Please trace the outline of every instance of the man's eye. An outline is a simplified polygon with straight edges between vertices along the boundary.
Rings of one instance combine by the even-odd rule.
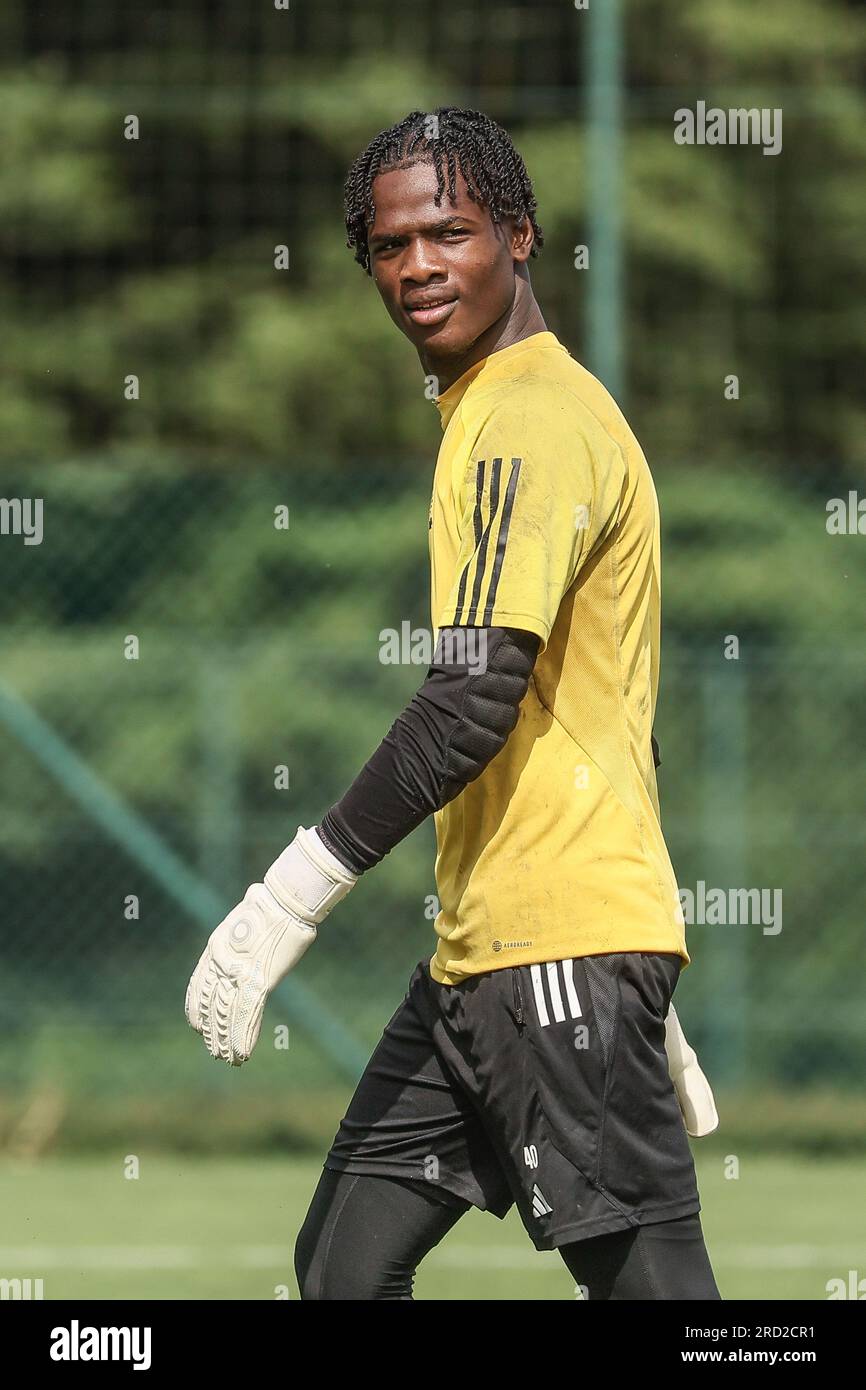
[[[466,233],[466,229],[459,227],[453,227],[446,230],[445,235],[449,236],[452,235],[462,235]]]

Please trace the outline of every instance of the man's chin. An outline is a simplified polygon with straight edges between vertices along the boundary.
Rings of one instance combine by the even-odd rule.
[[[448,321],[437,329],[430,328],[422,333],[413,333],[410,338],[424,358],[430,361],[448,362],[459,361],[471,350],[474,340],[460,325]]]

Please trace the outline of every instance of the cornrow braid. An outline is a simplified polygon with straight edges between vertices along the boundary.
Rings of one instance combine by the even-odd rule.
[[[504,128],[482,112],[446,106],[433,112],[413,111],[397,124],[379,133],[353,162],[346,177],[344,194],[347,246],[354,251],[356,261],[371,274],[366,233],[376,214],[371,185],[378,174],[425,160],[433,163],[437,179],[436,203],[439,207],[444,192],[455,203],[457,169],[462,174],[471,200],[486,206],[494,223],[509,215],[519,222],[528,217],[534,233],[533,257],[543,245],[543,234],[535,218],[537,204],[525,165]]]

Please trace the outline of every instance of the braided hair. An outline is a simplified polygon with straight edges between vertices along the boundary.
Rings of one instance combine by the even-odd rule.
[[[436,206],[440,205],[446,186],[450,202],[455,203],[457,168],[466,182],[469,198],[487,207],[495,224],[507,215],[519,222],[528,217],[534,233],[533,257],[543,245],[543,234],[535,218],[537,204],[524,163],[504,128],[482,112],[446,106],[433,112],[413,111],[400,122],[378,134],[352,164],[347,175],[344,192],[347,247],[354,249],[356,261],[370,274],[370,258],[367,243],[368,227],[376,215],[371,189],[377,174],[425,160],[432,162],[437,178]]]

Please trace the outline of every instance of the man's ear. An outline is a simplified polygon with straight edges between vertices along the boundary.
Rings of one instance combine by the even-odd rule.
[[[534,233],[529,217],[525,216],[518,222],[511,220],[512,229],[511,236],[512,255],[515,260],[523,263],[529,259],[534,242]]]

